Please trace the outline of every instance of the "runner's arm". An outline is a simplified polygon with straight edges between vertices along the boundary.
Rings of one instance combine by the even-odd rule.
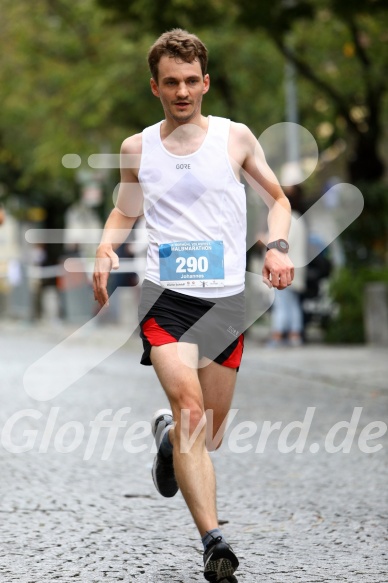
[[[141,188],[139,184],[133,158],[140,158],[139,143],[139,135],[126,139],[122,145],[120,155],[120,172],[121,178],[115,207],[111,212],[105,224],[100,244],[97,249],[93,278],[94,299],[102,306],[109,305],[107,287],[108,280],[111,269],[119,269],[119,259],[115,251],[127,238],[138,217],[142,215],[143,200]]]
[[[289,201],[280,186],[278,180],[266,161],[264,153],[259,143],[251,131],[245,126],[240,126],[241,139],[245,149],[245,157],[242,167],[244,176],[253,189],[257,191],[268,207],[268,239],[263,243],[268,243],[280,239],[288,240],[291,217],[291,209]],[[294,268],[288,255],[282,253],[274,248],[266,252],[263,270],[263,279],[268,286],[283,289],[292,283],[294,275]]]

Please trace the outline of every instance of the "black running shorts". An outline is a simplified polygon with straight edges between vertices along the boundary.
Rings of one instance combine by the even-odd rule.
[[[150,354],[152,346],[158,346],[179,341],[197,344],[199,349],[199,357],[206,357],[224,366],[238,369],[242,358],[244,339],[243,334],[245,319],[245,299],[244,292],[236,295],[222,298],[212,298],[211,301],[191,296],[158,286],[148,280],[144,280],[139,308],[140,335],[143,342],[144,352],[140,362],[145,365],[151,365]]]

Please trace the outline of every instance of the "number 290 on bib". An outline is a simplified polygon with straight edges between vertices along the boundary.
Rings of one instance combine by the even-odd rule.
[[[183,241],[170,243],[159,245],[160,275],[160,280],[163,287],[173,288],[182,287],[223,287],[224,283],[224,249],[222,241]]]

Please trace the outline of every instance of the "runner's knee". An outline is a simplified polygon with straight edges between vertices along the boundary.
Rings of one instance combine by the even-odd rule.
[[[187,397],[181,399],[178,407],[174,407],[174,420],[176,421],[175,436],[179,438],[182,434],[187,437],[191,437],[195,433],[199,436],[204,436],[206,428],[206,418],[204,412],[202,403],[201,403],[194,399],[187,399]]]

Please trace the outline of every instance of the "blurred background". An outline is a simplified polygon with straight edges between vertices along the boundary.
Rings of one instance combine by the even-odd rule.
[[[307,251],[315,259],[308,264],[302,298],[305,342],[388,344],[388,9],[385,0],[205,0],[188,1],[174,0],[34,0],[1,0],[0,112],[0,322],[83,324],[96,314],[88,269],[72,272],[64,270],[64,261],[70,257],[91,266],[98,239],[82,240],[61,234],[48,243],[25,238],[30,229],[100,229],[113,205],[112,195],[120,177],[117,168],[93,168],[87,161],[92,154],[118,153],[123,139],[162,119],[160,104],[150,93],[146,56],[149,47],[159,34],[173,27],[184,27],[200,36],[209,49],[211,86],[202,111],[247,124],[258,138],[268,127],[281,122],[296,122],[308,130],[318,143],[319,157],[315,171],[302,183],[298,211],[305,212],[326,192],[324,212],[309,215]],[[123,323],[123,315],[135,299],[134,287],[141,276],[144,240],[136,236],[120,249],[119,255],[133,261],[133,271],[110,278],[111,291],[120,285],[121,292],[106,318],[107,324]],[[364,197],[364,212],[332,243],[330,233],[342,200],[333,186],[346,181],[359,188]],[[248,226],[252,242],[265,223],[265,211],[257,195],[248,190]],[[296,132],[287,137],[286,163],[299,162],[300,146]],[[264,249],[258,243],[248,249],[248,269],[258,272]],[[269,314],[255,322],[249,333],[260,340],[267,339]]]

